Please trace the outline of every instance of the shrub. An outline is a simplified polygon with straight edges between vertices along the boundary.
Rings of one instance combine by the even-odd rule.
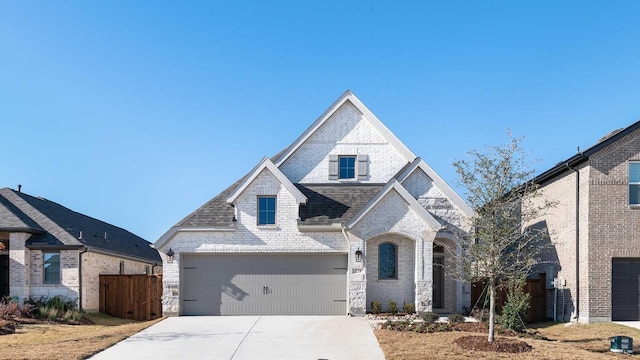
[[[372,313],[377,314],[379,314],[380,313],[382,308],[381,307],[381,302],[376,300],[371,303]]]
[[[452,314],[448,316],[448,319],[449,323],[453,324],[454,323],[460,323],[465,322],[465,318],[463,315],[459,314]]]
[[[419,314],[419,315],[423,320],[424,322],[428,323],[432,323],[438,320],[440,317],[439,315],[433,312],[424,312]]]
[[[412,314],[415,313],[415,306],[413,303],[409,303],[405,302],[403,305],[403,311],[408,314]]]
[[[72,316],[72,320],[78,322],[83,318],[84,315],[85,314],[79,311],[73,311]]]
[[[11,301],[6,301],[4,300],[0,302],[0,319],[4,319],[8,320],[17,317],[21,316],[21,312],[19,304],[15,302]]]
[[[65,301],[62,296],[57,295],[51,298],[47,301],[47,307],[52,308],[54,308],[62,312],[66,310],[65,305]]]
[[[52,307],[46,307],[46,317],[53,321],[55,321],[59,316],[59,309]]]
[[[396,314],[398,311],[397,305],[395,301],[389,301],[389,304],[388,311],[393,314]]]
[[[523,292],[524,281],[513,281],[509,286],[507,290],[507,301],[502,308],[502,313],[500,317],[500,323],[507,328],[518,332],[522,332],[526,329],[524,323],[523,318],[530,305],[529,303],[530,295]]]

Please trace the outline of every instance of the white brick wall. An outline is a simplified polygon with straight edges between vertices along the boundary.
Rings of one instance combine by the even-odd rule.
[[[366,246],[366,263],[367,283],[366,287],[367,303],[367,310],[371,311],[371,301],[381,301],[384,312],[388,309],[389,301],[395,301],[401,311],[404,302],[410,303],[414,303],[415,297],[414,260],[415,256],[414,249],[414,241],[402,236],[389,234],[390,235],[383,235],[367,241]],[[397,246],[397,279],[379,279],[378,275],[378,246],[386,241]]]
[[[347,101],[293,154],[280,166],[280,170],[294,183],[339,183],[339,180],[329,180],[328,171],[329,155],[349,155],[366,154],[369,158],[369,179],[361,182],[378,183],[385,183],[412,159],[407,159],[376,130],[351,103]]]
[[[49,298],[59,295],[67,299],[77,299],[79,286],[78,275],[78,250],[63,250],[59,251],[60,255],[60,284],[45,284],[43,277],[43,251],[39,250],[27,250],[30,258],[30,269],[29,274],[31,287],[30,285],[29,297],[38,298],[43,296]]]
[[[418,168],[401,183],[409,192],[421,205],[431,213],[451,224],[456,227],[461,228],[464,220],[464,215],[444,194],[422,170]]]

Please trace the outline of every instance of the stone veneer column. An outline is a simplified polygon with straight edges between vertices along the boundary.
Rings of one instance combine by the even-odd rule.
[[[353,316],[364,316],[366,313],[366,268],[364,263],[366,258],[365,254],[365,247],[363,241],[351,242],[348,256],[349,260],[349,313]],[[363,252],[362,261],[357,263],[355,260],[355,252],[359,249]]]
[[[163,315],[168,316],[178,316],[180,311],[179,292],[179,272],[180,254],[178,249],[174,249],[174,258],[172,263],[168,263],[164,252],[160,251],[158,252],[163,260],[163,271],[162,275],[163,287],[162,301],[163,311]]]
[[[430,231],[423,231],[422,238],[416,239],[416,249],[415,253],[416,259],[415,288],[415,304],[417,312],[427,312],[432,311],[432,293],[433,271],[433,243],[436,236],[436,232]]]
[[[25,246],[26,241],[32,235],[28,233],[10,233],[9,238],[9,256],[10,260],[9,271],[10,277],[9,281],[10,291],[10,295],[18,297],[18,301],[22,302],[30,296],[29,285],[29,268],[30,264],[29,259],[29,251]]]

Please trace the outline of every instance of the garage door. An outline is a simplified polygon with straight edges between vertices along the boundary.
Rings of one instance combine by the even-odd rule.
[[[181,268],[182,272],[181,315],[346,315],[346,289],[347,255],[258,255],[183,255]]]
[[[634,258],[627,258],[623,259],[613,259],[612,268],[612,321],[632,320],[635,321],[640,320],[640,291],[639,287],[640,267],[640,259]]]

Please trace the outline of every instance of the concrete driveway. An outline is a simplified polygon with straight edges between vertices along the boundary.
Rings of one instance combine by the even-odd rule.
[[[354,318],[343,316],[245,316],[221,317],[200,316],[198,317],[170,317],[93,356],[94,360],[116,359],[120,360],[159,359],[174,359],[193,360],[200,359],[223,360],[287,359],[332,360],[352,360],[357,359],[384,360],[384,355],[370,326],[365,318]]]

